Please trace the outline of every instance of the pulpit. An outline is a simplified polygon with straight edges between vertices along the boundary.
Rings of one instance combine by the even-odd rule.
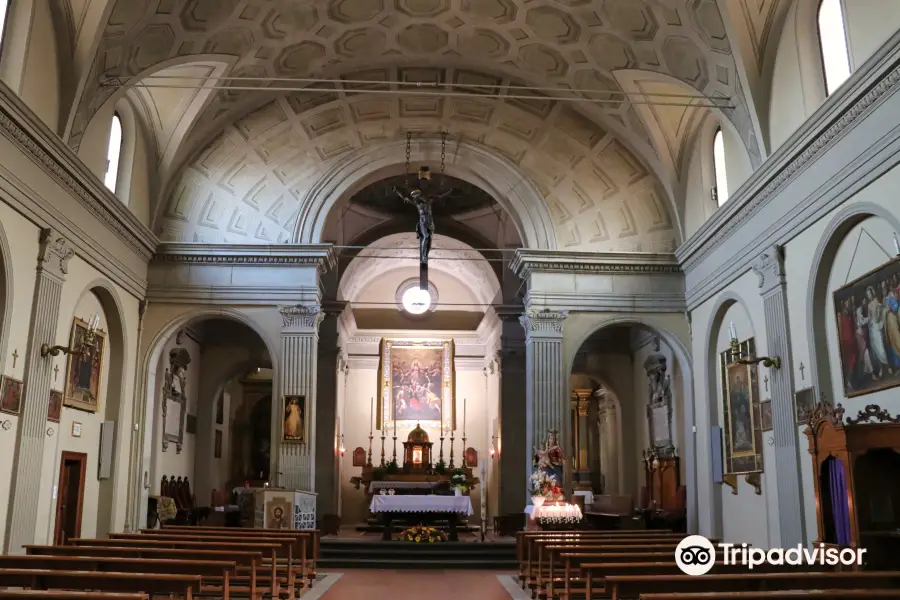
[[[254,508],[254,515],[253,526],[258,528],[304,530],[311,530],[316,528],[316,493],[266,487],[254,490],[253,496]]]

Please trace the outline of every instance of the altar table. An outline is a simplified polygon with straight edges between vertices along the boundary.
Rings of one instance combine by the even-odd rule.
[[[456,523],[459,515],[470,516],[474,513],[469,496],[415,496],[393,495],[377,495],[372,498],[370,505],[370,511],[375,514],[381,514],[384,521],[384,527],[383,540],[392,540],[392,533],[391,526],[394,514],[446,515],[449,523],[449,541],[458,541],[458,536],[456,530]]]
[[[370,494],[375,494],[383,489],[388,490],[433,489],[439,486],[441,482],[435,482],[423,481],[419,482],[405,481],[374,481],[369,484],[368,490]]]

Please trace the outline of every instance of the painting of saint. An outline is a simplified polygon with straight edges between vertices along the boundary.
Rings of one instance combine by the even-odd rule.
[[[900,385],[900,290],[900,260],[894,259],[837,290],[833,293],[834,309],[845,396],[853,397]]]
[[[287,442],[296,442],[303,443],[305,440],[305,396],[284,396],[284,403],[283,430],[283,440]]]
[[[22,381],[7,376],[3,376],[0,382],[0,411],[16,415],[20,413],[24,385]]]
[[[442,411],[442,371],[441,366],[443,355],[442,349],[438,347],[410,348],[395,347],[392,351],[392,365],[391,389],[392,411],[394,419],[405,421],[421,421],[440,420]]]
[[[85,349],[80,353],[73,353],[69,355],[68,360],[64,401],[63,405],[90,412],[97,412],[99,409],[105,333],[96,329],[93,344]],[[73,324],[70,344],[71,348],[82,348],[85,334],[88,330],[88,324],[80,319],[75,318]]]
[[[61,418],[61,413],[63,398],[62,392],[55,390],[50,391],[49,399],[48,414],[47,419],[52,422],[59,423]]]
[[[750,389],[749,368],[745,365],[733,364],[728,366],[727,372],[728,380],[728,409],[732,454],[737,456],[755,453],[755,449],[752,396]]]

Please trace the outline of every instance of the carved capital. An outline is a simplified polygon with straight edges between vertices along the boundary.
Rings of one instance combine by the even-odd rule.
[[[775,245],[755,259],[751,267],[759,279],[760,294],[765,294],[784,283],[784,246]]]
[[[324,318],[325,314],[319,305],[298,305],[289,306],[280,306],[278,310],[282,317],[283,321],[283,328],[295,330],[300,329],[305,329],[316,331]]]
[[[519,321],[526,331],[526,333],[529,337],[535,334],[559,334],[558,337],[562,337],[564,323],[570,311],[553,311],[549,309],[545,309],[541,311],[529,311],[520,317]]]
[[[40,243],[38,259],[38,267],[42,270],[57,276],[57,277],[64,278],[68,271],[68,262],[75,254],[74,250],[63,236],[54,230],[49,228],[41,229],[40,236]]]

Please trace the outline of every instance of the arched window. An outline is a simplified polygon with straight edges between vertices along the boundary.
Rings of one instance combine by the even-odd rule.
[[[114,114],[111,125],[109,139],[106,170],[104,182],[108,189],[115,193],[118,176],[121,150],[122,148],[122,127],[121,120],[118,114]]]
[[[822,0],[819,5],[818,20],[819,45],[822,59],[826,91],[827,95],[831,95],[850,75],[849,52],[846,37],[843,9],[840,0]]]
[[[725,151],[724,146],[723,133],[721,129],[717,129],[714,137],[713,146],[713,151],[715,178],[715,196],[718,206],[722,206],[727,201],[729,194],[726,173]]]
[[[7,15],[8,11],[8,0],[0,0],[0,48],[2,48],[2,42],[4,38],[4,29]]]

